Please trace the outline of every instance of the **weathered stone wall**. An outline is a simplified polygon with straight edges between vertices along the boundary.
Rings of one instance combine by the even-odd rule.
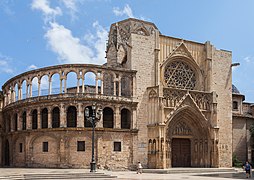
[[[90,130],[72,128],[68,130],[64,129],[52,130],[47,130],[33,131],[21,133],[15,133],[9,137],[14,139],[13,144],[14,148],[10,151],[11,155],[11,159],[13,159],[12,166],[21,167],[40,167],[83,168],[90,168],[92,144],[91,139],[92,131]],[[105,169],[126,169],[132,165],[132,136],[129,131],[107,132],[99,130],[95,132],[95,157],[97,161],[98,168]],[[85,141],[85,151],[77,151],[77,141]],[[121,151],[114,151],[114,142],[121,142]],[[43,142],[48,142],[48,152],[43,152],[43,148],[42,146]],[[22,144],[22,151],[20,151],[20,144]]]
[[[218,146],[219,152],[219,167],[232,167],[232,76],[231,64],[232,62],[232,55],[230,51],[217,50],[213,48],[212,62],[211,91],[215,91],[217,95],[217,117],[219,129],[219,142]]]
[[[249,137],[247,137],[248,128],[247,127],[247,120],[244,118],[238,117],[234,117],[233,120],[233,154],[236,155],[239,160],[243,162],[247,160],[247,139],[249,139]]]
[[[134,145],[135,147],[133,157],[134,155],[134,163],[141,161],[142,164],[147,165],[147,154],[148,150],[147,143],[148,145],[147,138],[147,126],[148,122],[147,117],[147,108],[148,98],[145,93],[147,87],[153,86],[155,82],[154,77],[155,79],[155,66],[154,61],[155,63],[154,57],[155,59],[154,51],[155,47],[154,34],[148,36],[133,34],[132,33],[130,42],[132,47],[131,52],[131,65],[132,70],[137,70],[136,79],[137,88],[136,89],[136,97],[134,97],[139,103],[137,109],[137,127],[139,131],[137,139],[134,140],[135,144]]]

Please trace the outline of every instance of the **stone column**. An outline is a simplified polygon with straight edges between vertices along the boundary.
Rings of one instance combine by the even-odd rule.
[[[50,108],[48,108],[48,128],[52,128],[52,109]]]
[[[38,123],[38,127],[36,128],[41,129],[42,125],[41,124],[41,109],[37,109],[37,115]]]
[[[83,74],[82,76],[82,93],[85,93],[85,89],[84,80]]]
[[[21,86],[18,86],[18,100],[21,100],[22,98],[22,90]]]
[[[79,93],[79,86],[80,86],[79,82],[80,78],[77,78],[77,89],[76,93]]]
[[[98,94],[98,79],[96,74],[96,80],[95,78],[96,84],[96,86],[95,93]]]
[[[29,96],[28,90],[29,86],[27,83],[26,88],[26,98],[30,97]]]
[[[52,91],[52,80],[50,76],[49,79],[49,84],[48,95],[51,95]]]
[[[32,83],[29,83],[29,97],[32,97]]]
[[[82,104],[80,103],[78,103],[77,116],[77,127],[84,127],[84,112],[82,108]]]
[[[119,77],[119,92],[118,96],[121,96],[121,85],[122,87],[121,81],[121,77]]]
[[[67,125],[66,122],[67,124],[66,119],[66,113],[65,106],[66,105],[62,104],[60,106],[60,127],[67,127]]]
[[[41,96],[41,82],[42,81],[38,80],[38,96]]]
[[[62,80],[64,80],[64,93],[67,93],[67,86],[66,77]]]
[[[31,126],[31,116],[32,116],[31,112],[27,112],[26,110],[26,115],[27,113],[26,118],[26,129],[32,129]]]
[[[131,128],[133,129],[137,129],[137,119],[136,121],[137,116],[137,112],[136,108],[133,108],[132,111],[132,115]]]
[[[62,92],[62,80],[64,79],[60,78],[60,91],[59,89],[60,92],[58,93],[62,94],[63,90]]]
[[[116,96],[116,81],[114,79],[114,94],[112,95]]]
[[[118,104],[115,108],[114,119],[114,127],[112,128],[115,128],[120,129],[121,127],[120,111],[119,108],[120,108]]]

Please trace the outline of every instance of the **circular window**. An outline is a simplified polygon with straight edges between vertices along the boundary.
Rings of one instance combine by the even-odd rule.
[[[196,77],[194,72],[192,68],[187,64],[181,61],[175,61],[170,63],[167,65],[166,65],[164,73],[164,81],[168,88],[169,87],[185,89],[191,89],[191,90],[195,88],[196,81]]]

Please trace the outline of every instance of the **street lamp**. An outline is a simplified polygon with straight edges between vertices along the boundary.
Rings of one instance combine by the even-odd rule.
[[[96,106],[95,102],[94,104],[93,102],[92,109],[92,116],[88,115],[90,114],[89,112],[89,108],[86,107],[85,110],[85,116],[87,120],[91,122],[92,126],[92,157],[90,165],[90,172],[96,172],[96,162],[94,156],[94,137],[95,127],[97,123],[101,118],[102,114],[102,110],[99,106],[98,109]],[[96,111],[96,107],[97,109],[97,110]]]

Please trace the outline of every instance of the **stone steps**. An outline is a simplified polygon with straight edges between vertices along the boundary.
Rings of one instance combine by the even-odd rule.
[[[71,180],[78,179],[76,180],[85,179],[114,179],[118,177],[116,176],[109,175],[102,173],[62,173],[64,174],[56,173],[46,173],[44,174],[30,174],[16,175],[4,176],[0,176],[0,180],[54,180],[59,179],[57,180],[64,179],[73,179]]]
[[[165,174],[169,174],[186,173],[210,173],[227,172],[237,172],[237,170],[233,168],[172,168],[168,169],[143,169],[143,173],[148,173]]]

